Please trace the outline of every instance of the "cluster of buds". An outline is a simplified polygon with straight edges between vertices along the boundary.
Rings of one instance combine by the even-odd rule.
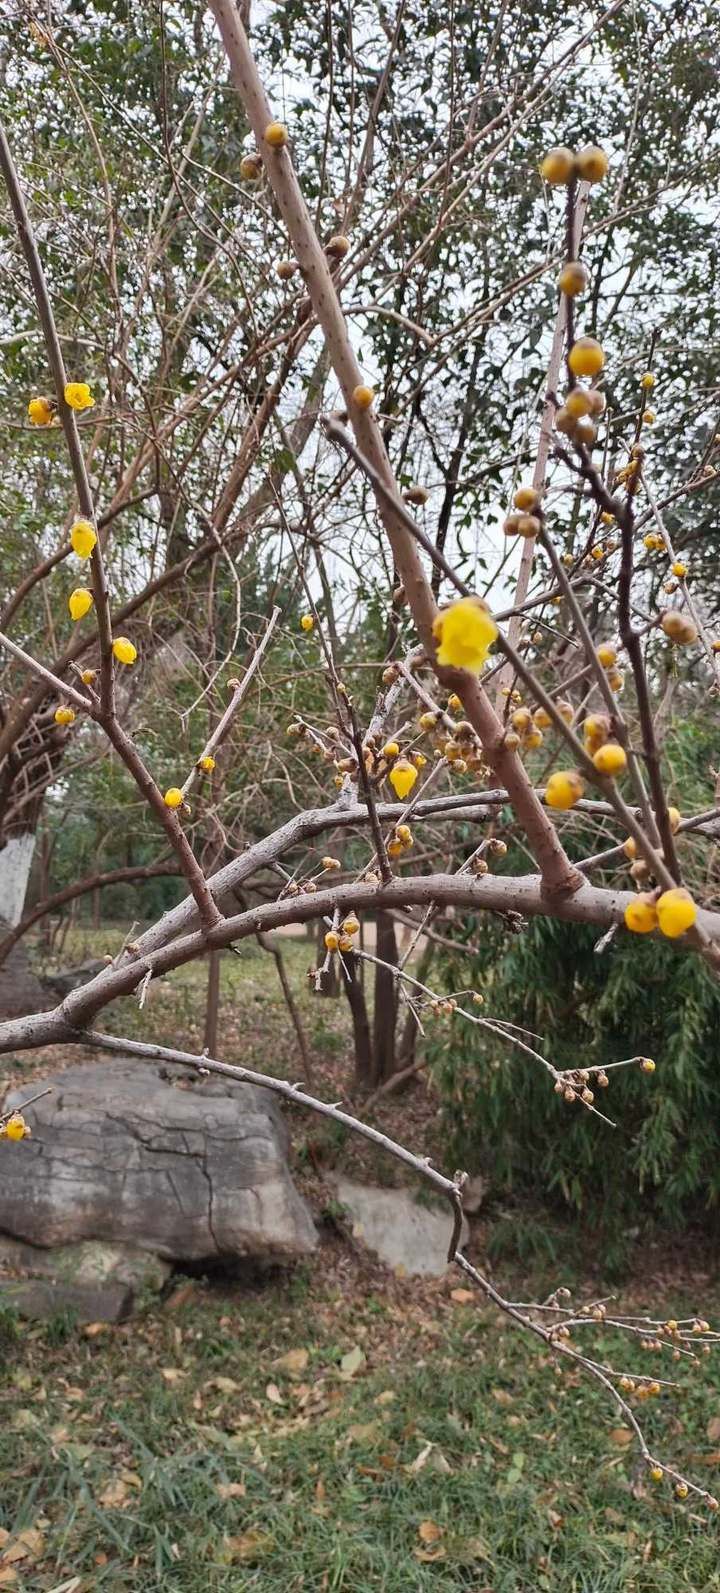
[[[387,850],[389,857],[396,858],[412,848],[414,844],[414,839],[410,826],[405,823],[400,823],[395,826],[393,834],[387,845]]]
[[[520,705],[510,714],[510,729],[506,732],[505,743],[513,749],[521,748],[522,752],[535,750],[543,744],[545,731],[551,727],[553,721],[546,709],[541,706],[532,711],[527,705]],[[571,725],[574,715],[573,705],[567,699],[559,699],[555,705],[564,722]]]
[[[425,1015],[435,1017],[446,1016],[451,1017],[457,1009],[458,1004],[456,998],[432,998],[429,1002],[424,1005],[424,1009]]]
[[[612,738],[610,722],[607,716],[601,713],[594,713],[587,716],[583,724],[583,730],[585,751],[591,759],[598,773],[608,776],[615,776],[624,771],[627,765],[627,756],[623,747]]]
[[[601,643],[596,650],[596,658],[606,673],[607,680],[611,689],[618,695],[622,690],[624,685],[624,676],[618,666],[618,655],[616,647],[610,643]]]
[[[487,839],[477,853],[470,858],[467,866],[474,875],[479,877],[485,875],[489,872],[490,864],[487,858],[504,858],[507,854],[507,843],[500,838],[492,836]]]
[[[324,939],[326,949],[331,956],[337,952],[346,953],[354,950],[356,943],[355,939],[360,929],[360,922],[352,912],[338,927],[334,927],[326,932]]]
[[[590,1087],[591,1078],[596,1087],[604,1089],[610,1085],[607,1073],[602,1069],[577,1069],[564,1071],[557,1075],[554,1086],[554,1092],[559,1095],[569,1104],[580,1101],[589,1107],[595,1100],[594,1090]]]
[[[606,399],[604,393],[596,386],[585,387],[577,385],[572,387],[555,413],[554,421],[556,431],[578,444],[591,449],[597,438],[597,423],[606,409]],[[579,339],[570,351],[570,363],[574,374],[593,377],[603,369],[604,355],[599,343],[590,337]]]
[[[637,491],[642,464],[645,452],[641,445],[636,443],[632,445],[627,463],[617,469],[613,477],[613,489],[623,485],[629,493],[633,494]]]

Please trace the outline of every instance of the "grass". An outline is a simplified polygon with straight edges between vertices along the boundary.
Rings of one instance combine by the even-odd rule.
[[[35,1325],[0,1310],[0,1584],[25,1593],[222,1593],[250,1588],[267,1593],[431,1593],[720,1593],[717,1523],[706,1513],[648,1482],[619,1420],[600,1391],[562,1368],[492,1311],[451,1297],[459,1278],[432,1284],[402,1280],[384,1272],[330,1229],[314,1262],[253,1284],[187,1281],[119,1327],[80,1328],[66,1315]],[[271,958],[250,945],[222,962],[223,1055],[297,1077],[297,1061]],[[720,1494],[720,1364],[711,1359],[679,1373],[680,1387],[642,1410],[654,1451]],[[202,1042],[203,968],[192,966],[156,988],[142,1012],[133,1000],[116,1004],[107,1027],[197,1048]],[[308,943],[288,941],[284,948],[323,1093],[349,1078],[350,1052],[347,1004],[314,997],[304,976],[314,952]],[[634,1285],[632,1306],[720,1316],[720,1297],[680,1268],[680,1287]],[[418,1092],[384,1103],[382,1123],[425,1150],[431,1147],[435,1113],[431,1096],[416,1123]],[[569,1269],[534,1245],[536,1278],[517,1287],[539,1298]],[[644,1363],[594,1326],[593,1349],[630,1372]],[[121,932],[104,930],[101,947],[74,942],[63,961],[118,947]],[[2,1077],[28,1079],[38,1060],[4,1058]],[[327,1143],[319,1161],[350,1156],[347,1145]],[[308,1141],[295,1166],[317,1165],[317,1144]],[[334,1205],[322,1179],[313,1188],[316,1207]],[[496,1220],[485,1239],[503,1241],[503,1224]]]
[[[198,1589],[343,1590],[348,1593],[465,1589],[478,1593],[672,1593],[720,1590],[716,1524],[647,1482],[602,1396],[564,1372],[486,1310],[453,1302],[446,1286],[353,1286],[350,1264],[338,1249],[313,1277],[285,1275],[251,1291],[193,1283],[129,1324],[88,1335],[65,1321],[6,1332],[0,1418],[1,1521],[11,1548],[29,1528],[30,1556],[9,1562],[24,1593],[41,1593],[77,1576],[73,1593],[96,1589],[191,1593]],[[683,1375],[684,1393],[666,1396],[645,1418],[654,1446],[712,1487],[720,1455],[704,1434],[720,1407],[720,1367],[705,1362],[700,1373]],[[344,1377],[341,1357],[353,1349],[360,1366]]]

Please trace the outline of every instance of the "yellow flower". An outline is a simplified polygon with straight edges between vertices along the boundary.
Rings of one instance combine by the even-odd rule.
[[[74,709],[66,705],[61,705],[56,708],[54,715],[54,719],[57,724],[63,726],[69,725],[74,722],[76,717]]]
[[[604,365],[604,353],[600,345],[595,339],[586,336],[580,338],[572,345],[568,357],[568,364],[574,375],[593,377],[601,371]]]
[[[386,743],[382,749],[382,755],[387,759],[396,758],[399,754],[400,749],[399,744],[395,741],[391,740]]]
[[[651,390],[655,384],[655,375],[651,372],[646,372],[641,378],[641,386],[647,391]]]
[[[402,801],[412,789],[418,777],[418,771],[407,758],[402,757],[395,762],[387,777],[397,797]]]
[[[654,900],[640,894],[636,899],[628,904],[624,913],[624,921],[627,928],[634,933],[644,934],[652,931],[658,926],[658,917]]]
[[[70,532],[70,540],[73,550],[80,558],[85,559],[89,558],[97,543],[97,534],[90,521],[82,518],[74,522]]]
[[[300,623],[302,630],[309,633],[314,627],[314,617],[310,614],[305,614],[301,616]]]
[[[278,149],[287,145],[289,140],[288,130],[284,124],[278,121],[273,121],[267,125],[264,131],[264,138],[268,145],[273,148]]]
[[[623,771],[627,764],[627,757],[625,751],[618,743],[608,742],[597,750],[593,755],[593,762],[596,768],[601,774],[613,776]]]
[[[657,913],[660,930],[668,938],[677,938],[695,923],[697,916],[697,908],[689,893],[680,887],[665,891],[659,898],[657,904]]]
[[[358,933],[360,927],[360,923],[355,914],[351,914],[342,922],[342,930],[345,935],[351,936]]]
[[[182,805],[184,798],[182,790],[176,787],[172,787],[165,791],[164,799],[165,803],[169,808],[174,809],[178,808]]]
[[[18,1141],[27,1136],[30,1132],[24,1118],[21,1113],[14,1113],[8,1120],[1,1131],[2,1135],[12,1141]]]
[[[88,685],[92,685],[96,678],[96,670],[89,668],[82,671],[81,678],[82,683]]]
[[[549,779],[545,791],[545,802],[550,807],[559,810],[568,810],[582,797],[584,790],[584,784],[577,771],[560,771],[552,774]]]
[[[656,1064],[652,1058],[642,1058],[640,1062],[641,1070],[647,1074],[651,1074],[655,1072]]]
[[[137,655],[137,650],[133,643],[126,637],[122,636],[117,638],[113,641],[112,648],[113,654],[118,661],[124,665],[131,665],[136,661]]]
[[[72,619],[77,622],[88,613],[93,604],[93,594],[86,588],[77,588],[72,591],[68,600],[69,611]]]
[[[497,637],[497,627],[485,604],[479,598],[467,597],[459,600],[438,614],[433,625],[433,633],[439,643],[437,660],[440,665],[464,668],[474,673],[479,673],[486,661],[490,647]]]
[[[358,384],[353,391],[352,397],[358,409],[363,410],[367,410],[372,406],[374,399],[374,390],[371,386],[363,384]]]
[[[340,937],[335,930],[329,930],[324,937],[324,943],[328,951],[333,952],[338,951]]]
[[[27,411],[30,422],[36,426],[48,426],[53,420],[53,408],[50,400],[44,396],[37,396],[30,400],[27,407]]]
[[[89,384],[82,382],[70,382],[65,385],[64,392],[65,400],[69,407],[76,411],[81,411],[94,406],[95,402]]]
[[[206,755],[200,759],[199,765],[202,770],[209,773],[213,771],[216,765],[215,759],[210,755]]]

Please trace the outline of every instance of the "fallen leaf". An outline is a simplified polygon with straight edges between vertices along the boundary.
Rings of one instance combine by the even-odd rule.
[[[374,1402],[377,1405],[383,1406],[388,1405],[394,1401],[396,1397],[396,1394],[394,1390],[385,1390],[376,1396]]]
[[[246,1492],[245,1484],[241,1482],[232,1482],[228,1483],[216,1483],[216,1491],[219,1497],[223,1500],[245,1496]]]
[[[79,1387],[70,1385],[65,1388],[64,1393],[65,1398],[73,1402],[82,1402],[85,1398],[85,1391]]]
[[[18,1581],[18,1573],[10,1566],[0,1568],[0,1587],[6,1587],[15,1586]]]
[[[121,1476],[112,1479],[98,1497],[98,1504],[104,1509],[123,1509],[130,1503],[130,1490],[127,1482]]]
[[[477,1297],[474,1291],[462,1288],[455,1288],[451,1290],[450,1298],[454,1303],[461,1304],[469,1304],[474,1303]]]
[[[608,1436],[611,1442],[617,1446],[623,1447],[632,1442],[633,1434],[631,1429],[623,1426],[611,1429]]]
[[[356,1345],[341,1358],[338,1375],[341,1379],[349,1381],[366,1363],[366,1357],[361,1347]]]
[[[184,1371],[175,1367],[168,1367],[166,1368],[161,1368],[161,1377],[169,1384],[173,1384],[182,1379],[188,1374]]]
[[[306,1368],[309,1360],[309,1351],[305,1348],[296,1348],[290,1350],[278,1358],[272,1363],[274,1367],[293,1376],[301,1374]]]
[[[461,1562],[479,1560],[490,1561],[492,1557],[489,1547],[485,1540],[477,1536],[465,1541],[457,1552]],[[493,1593],[488,1589],[478,1589],[476,1593]]]
[[[440,1545],[434,1549],[425,1549],[417,1547],[413,1551],[414,1557],[421,1562],[430,1563],[442,1560],[446,1557],[447,1551],[444,1545]]]
[[[492,1391],[495,1402],[502,1406],[508,1406],[514,1402],[514,1396],[506,1390],[501,1388],[494,1388]]]
[[[108,1330],[109,1324],[103,1321],[86,1324],[82,1329],[83,1335],[87,1338],[94,1338]]]
[[[382,1429],[378,1421],[372,1421],[365,1423],[359,1423],[349,1426],[346,1433],[346,1443],[350,1444],[355,1442],[372,1444],[378,1440],[382,1433]]]
[[[283,1397],[276,1383],[270,1381],[266,1387],[265,1393],[268,1400],[272,1403],[278,1405],[283,1404]]]
[[[0,1528],[0,1549],[7,1543],[10,1538],[11,1534],[8,1530],[4,1528]]]
[[[195,1296],[197,1292],[195,1284],[191,1281],[187,1281],[174,1289],[165,1302],[165,1310],[175,1310],[180,1308],[189,1303]]]
[[[564,1516],[561,1514],[550,1508],[547,1512],[549,1525],[556,1530],[561,1528],[564,1524]]]
[[[711,1418],[707,1423],[706,1434],[707,1438],[711,1441],[717,1441],[720,1437],[720,1417],[716,1416]]]
[[[239,1560],[246,1562],[261,1558],[272,1547],[273,1541],[270,1535],[259,1530],[250,1530],[246,1534],[224,1538],[224,1546],[230,1558],[231,1563]]]
[[[233,1378],[226,1376],[218,1376],[210,1380],[207,1386],[217,1389],[219,1392],[230,1393],[237,1391],[240,1386]]]
[[[436,1543],[443,1536],[444,1530],[438,1523],[431,1519],[426,1519],[420,1522],[418,1529],[418,1535],[423,1543],[428,1544]]]

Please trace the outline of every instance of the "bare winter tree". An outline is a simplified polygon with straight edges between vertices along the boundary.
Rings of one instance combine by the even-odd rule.
[[[17,239],[13,263],[41,327],[52,390],[29,395],[30,421],[44,428],[60,421],[71,478],[62,544],[22,576],[6,604],[0,643],[4,664],[1,766],[10,844],[79,741],[111,751],[163,850],[154,867],[177,871],[188,894],[57,1007],[0,1023],[0,1052],[77,1042],[259,1083],[369,1138],[449,1199],[455,1220],[449,1260],[542,1344],[598,1380],[621,1409],[654,1476],[717,1509],[716,1499],[650,1453],[633,1400],[659,1391],[663,1379],[633,1378],[578,1346],[597,1320],[690,1357],[715,1340],[704,1322],[613,1318],[597,1301],[577,1312],[560,1291],[541,1307],[507,1301],[459,1250],[463,1184],[355,1117],[287,1083],[217,1058],[130,1040],[94,1026],[115,999],[144,991],[171,970],[287,924],[320,924],[324,950],[316,979],[332,964],[350,997],[359,1045],[368,1046],[367,1084],[386,1082],[397,1008],[417,1029],[442,1002],[455,1025],[481,1025],[543,1069],[562,1109],[591,1112],[603,1132],[609,1068],[563,1070],[514,1029],[481,1010],[472,986],[444,999],[396,946],[396,922],[441,943],[449,918],[549,916],[608,935],[651,933],[719,970],[720,915],[684,877],[679,837],[714,833],[716,803],[684,816],[671,799],[663,756],[663,709],[670,673],[716,690],[720,641],[667,525],[669,504],[699,499],[716,478],[710,448],[703,448],[674,487],[657,486],[645,440],[654,419],[652,338],[626,409],[615,402],[613,362],[594,333],[590,273],[582,258],[595,193],[617,180],[606,236],[625,212],[624,179],[596,143],[550,148],[539,166],[549,206],[563,196],[562,240],[537,273],[558,277],[539,416],[510,463],[512,499],[494,537],[522,556],[489,590],[453,519],[472,428],[479,363],[474,357],[454,439],[422,412],[432,373],[435,380],[517,294],[518,273],[491,309],[466,302],[443,337],[423,325],[423,299],[439,245],[473,201],[473,183],[517,147],[544,97],[623,8],[617,0],[538,77],[501,86],[491,75],[495,43],[468,103],[455,106],[443,143],[404,163],[390,218],[362,236],[362,207],[405,20],[401,3],[363,123],[356,163],[347,165],[329,237],[293,157],[292,124],[270,103],[235,0],[211,0],[210,11],[227,58],[234,105],[253,136],[239,172],[258,191],[266,228],[281,228],[287,245],[275,276],[298,286],[253,333],[240,359],[221,340],[190,396],[165,399],[173,362],[202,340],[187,305],[172,304],[146,356],[153,369],[141,381],[145,411],[110,497],[94,456],[128,395],[111,385],[95,431],[93,386],[66,360],[53,292],[8,131],[0,132],[0,163]],[[262,524],[275,555],[282,548],[302,600],[299,633],[313,648],[324,697],[294,711],[279,766],[293,809],[242,849],[230,774],[244,754],[239,713],[263,686],[282,635],[282,605],[268,604],[222,709],[211,692],[218,670],[208,663],[170,784],[159,780],[131,681],[170,638],[187,627],[191,652],[203,645],[194,617],[199,566],[242,584],[249,528]],[[140,491],[159,505],[164,567],[138,579],[136,595],[114,604],[112,528]],[[43,628],[17,630],[24,600],[71,556],[80,561],[68,605],[74,621],[92,613],[94,629],[60,649]],[[366,287],[382,251],[402,241],[404,256],[366,307],[390,322],[382,401],[367,374],[347,299]],[[338,629],[371,625],[363,572],[370,559],[382,570],[384,597],[368,695],[350,685]],[[426,526],[427,488],[408,476],[397,430],[420,415],[442,493],[434,536]],[[347,504],[353,532],[340,548],[356,582],[351,621],[334,611],[332,541]],[[208,250],[207,275],[239,262],[266,280],[240,234],[220,238],[194,218]],[[190,137],[180,155],[169,138],[162,152],[175,203],[185,210],[200,161]],[[5,844],[6,917],[24,927],[18,846]],[[243,394],[220,448],[202,453],[208,407],[217,421],[236,383]],[[379,970],[374,1033],[370,1038],[356,975],[363,959]],[[119,288],[113,374],[125,371],[132,315]],[[576,821],[594,822],[612,844],[578,856]],[[143,294],[166,241],[166,211],[141,266]],[[316,804],[295,802],[294,775],[318,765]],[[296,376],[306,395],[288,433],[280,399]],[[74,91],[67,48],[32,19]],[[481,837],[461,856],[447,837],[460,819]],[[407,382],[398,328],[423,355]],[[378,923],[374,955],[358,942],[363,914]],[[112,280],[114,202],[105,193],[109,272]],[[190,424],[194,430],[179,464],[169,440]],[[647,560],[653,553],[665,559],[661,602]],[[174,584],[181,590],[174,608],[156,611],[155,598]],[[259,446],[270,428],[281,446],[268,466]],[[22,1114],[5,1123],[6,1135],[23,1140]],[[652,1058],[632,1056],[620,1065],[653,1071]],[[633,889],[605,875],[629,865]],[[186,550],[182,523],[191,520],[199,538]],[[338,394],[323,409],[320,394],[331,381]]]

